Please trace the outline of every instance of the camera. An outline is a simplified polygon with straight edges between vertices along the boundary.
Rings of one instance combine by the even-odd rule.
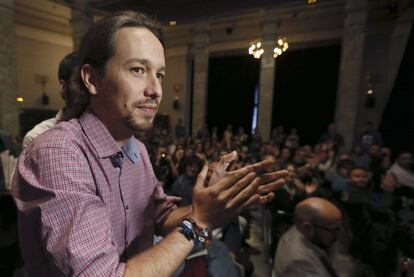
[[[161,165],[168,165],[167,153],[163,152],[165,153],[161,153],[161,155],[159,163]]]

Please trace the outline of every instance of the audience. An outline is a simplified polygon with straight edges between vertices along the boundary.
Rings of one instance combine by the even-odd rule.
[[[174,144],[178,157],[172,159],[180,169],[180,178],[184,178],[185,172],[183,165],[186,158],[196,157],[205,163],[217,160],[223,154],[235,149],[239,154],[238,159],[229,165],[229,169],[237,169],[246,164],[266,159],[272,160],[275,164],[273,169],[287,169],[289,173],[286,185],[276,191],[274,200],[266,208],[271,215],[270,227],[272,238],[268,251],[274,254],[281,237],[293,224],[293,208],[301,201],[317,197],[326,199],[341,207],[345,222],[344,235],[345,239],[340,242],[345,254],[351,256],[355,264],[355,274],[370,276],[387,276],[379,271],[389,274],[397,269],[400,255],[413,258],[414,254],[407,250],[406,245],[414,244],[414,239],[408,230],[414,220],[414,171],[412,154],[408,152],[401,153],[393,164],[392,150],[382,145],[381,135],[372,128],[372,124],[368,122],[364,131],[359,135],[360,141],[355,150],[360,152],[343,152],[343,138],[335,129],[334,123],[329,125],[327,133],[323,134],[316,145],[299,145],[300,138],[294,127],[286,137],[283,126],[273,129],[271,137],[267,142],[263,140],[257,128],[249,138],[240,127],[235,134],[229,124],[221,141],[217,135],[217,127],[213,128],[211,133],[204,127],[204,135],[193,138],[187,137],[180,141],[175,138],[169,141],[163,140],[163,147],[169,147],[168,143]],[[160,140],[155,137],[151,137],[149,147]],[[238,228],[234,228],[227,234],[232,234]],[[234,244],[229,242],[228,246],[232,248]],[[237,219],[230,224],[238,224]],[[153,131],[154,135],[162,131]],[[175,187],[181,182],[176,181]],[[367,229],[376,234],[368,233]],[[169,132],[169,137],[175,137]],[[369,259],[365,258],[369,254]]]
[[[275,272],[281,276],[298,276],[310,272],[319,272],[320,276],[335,276],[335,270],[329,261],[325,250],[332,243],[333,239],[323,244],[328,235],[322,235],[322,242],[318,236],[327,230],[323,213],[319,213],[318,207],[326,206],[336,214],[335,236],[337,235],[343,213],[344,221],[343,236],[348,239],[340,242],[345,254],[351,257],[356,265],[355,274],[362,276],[387,276],[399,270],[399,265],[404,257],[410,258],[414,257],[414,252],[407,246],[414,245],[414,238],[411,231],[414,225],[414,162],[412,152],[401,152],[394,162],[392,150],[383,145],[381,134],[372,128],[372,123],[368,122],[357,138],[355,151],[349,153],[343,152],[344,143],[342,135],[337,133],[334,123],[330,124],[326,133],[321,136],[316,145],[300,145],[300,137],[294,127],[287,136],[282,125],[273,129],[269,141],[263,140],[257,128],[250,137],[241,127],[233,129],[232,124],[227,126],[222,138],[218,137],[217,127],[213,127],[210,131],[205,124],[194,138],[188,136],[180,118],[177,125],[170,129],[156,126],[144,134],[140,134],[148,149],[155,174],[167,193],[181,197],[180,205],[189,205],[192,200],[192,187],[198,172],[204,164],[216,161],[224,154],[234,150],[238,152],[238,158],[227,166],[230,171],[264,159],[272,160],[274,164],[272,170],[287,169],[289,173],[286,185],[276,191],[274,200],[265,207],[271,215],[271,228],[272,240],[267,251],[275,255]],[[251,247],[245,244],[246,234],[240,232],[240,220],[236,218],[220,230],[219,239],[230,249],[236,263],[243,266],[245,275],[250,277],[254,269],[248,255],[243,255]],[[318,254],[318,263],[307,264],[306,257],[302,260],[304,253]],[[303,211],[311,211],[312,218],[301,218]],[[300,244],[292,241],[304,237]],[[249,219],[249,212],[243,216]]]

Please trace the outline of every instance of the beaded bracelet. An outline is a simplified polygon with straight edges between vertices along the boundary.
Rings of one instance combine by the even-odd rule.
[[[189,240],[193,240],[196,246],[202,245],[205,246],[206,239],[208,238],[208,228],[203,228],[197,225],[195,221],[191,218],[187,218],[182,220],[182,222],[178,225],[181,227],[181,231],[185,237]]]

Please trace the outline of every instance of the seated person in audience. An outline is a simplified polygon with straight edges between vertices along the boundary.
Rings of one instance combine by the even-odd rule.
[[[291,159],[292,153],[291,149],[287,147],[283,147],[280,152],[280,156],[278,160],[279,167],[282,168],[286,168],[286,166],[290,163]]]
[[[299,144],[300,138],[298,134],[298,132],[296,128],[292,128],[289,135],[286,137],[285,146],[290,148],[295,149],[299,147]]]
[[[408,187],[414,189],[414,160],[413,156],[414,155],[409,152],[404,152],[400,153],[396,161],[391,167],[387,173],[393,173],[397,180],[398,186],[403,186]]]
[[[204,123],[201,128],[202,129],[198,130],[197,135],[196,137],[202,141],[204,142],[210,138],[210,133],[208,129],[207,124]]]
[[[336,174],[333,178],[331,182],[331,188],[333,192],[341,193],[347,190],[349,171],[353,166],[353,162],[350,160],[342,160],[337,163],[336,168]]]
[[[350,255],[362,264],[356,271],[364,270],[361,274],[369,274],[364,272],[369,271],[376,276],[389,276],[390,271],[394,262],[391,258],[395,252],[394,249],[395,242],[393,239],[394,235],[394,215],[391,209],[392,205],[395,182],[386,178],[382,182],[380,186],[382,190],[375,190],[370,178],[370,171],[363,167],[354,166],[349,172],[348,185],[347,190],[342,197],[343,205],[349,220],[350,233],[352,238],[349,245]]]
[[[376,144],[381,146],[383,143],[383,139],[381,133],[375,129],[373,124],[371,121],[367,121],[369,122],[366,122],[361,133],[356,137],[355,144],[355,151],[358,155],[362,155],[368,152],[371,145]]]
[[[203,165],[202,161],[196,156],[191,156],[193,157],[183,158],[184,173],[180,175],[176,181],[172,184],[171,191],[171,195],[179,196],[182,198],[179,206],[184,206],[192,204],[192,191],[195,184],[197,176],[200,172]]]
[[[399,216],[406,218],[407,216],[412,217],[414,209],[414,162],[413,155],[409,152],[401,152],[398,157],[395,163],[391,167],[388,171],[384,179],[389,180],[395,179],[396,185],[394,194],[394,198],[393,209],[396,211],[400,211]]]
[[[282,234],[286,232],[286,230],[290,228],[292,224],[292,216],[294,208],[303,194],[305,189],[304,185],[302,186],[296,187],[295,181],[296,175],[296,168],[293,164],[289,164],[286,168],[288,175],[285,179],[287,183],[282,187],[276,191],[275,199],[266,206],[271,215],[271,232],[272,236],[271,243],[269,247],[269,255],[273,255],[275,252],[277,244]]]
[[[26,134],[23,140],[23,149],[38,136],[44,132],[50,129],[56,125],[59,121],[64,120],[71,116],[70,114],[75,104],[76,97],[79,93],[78,76],[78,54],[76,51],[65,56],[62,60],[59,65],[58,73],[59,85],[59,92],[61,96],[65,102],[65,106],[57,113],[55,117],[46,120],[38,124],[31,130]]]
[[[182,118],[178,118],[177,123],[174,128],[174,134],[176,138],[181,138],[186,137],[186,131],[184,125],[183,127],[183,122]]]
[[[307,164],[296,164],[296,177],[294,178],[294,182],[296,189],[295,195],[298,200],[310,197],[315,196],[331,199],[332,195],[331,191],[329,189],[326,185],[324,180],[319,176],[318,171],[312,168]]]
[[[246,145],[248,141],[248,136],[245,132],[243,127],[241,125],[238,129],[237,134],[234,136],[237,137],[241,144],[242,145]]]
[[[328,127],[327,132],[322,135],[319,140],[319,144],[320,143],[332,142],[335,149],[337,150],[345,145],[343,136],[336,131],[336,127],[334,123],[330,123]]]
[[[295,152],[292,159],[292,162],[297,164],[306,163],[307,161],[306,152],[302,149],[300,148],[295,151]]]
[[[174,165],[173,167],[173,162],[171,156],[165,147],[159,146],[154,149],[156,155],[152,155],[152,164],[155,175],[160,183],[164,190],[170,190],[172,182],[174,181],[177,176],[179,176],[178,170]]]
[[[380,151],[382,160],[381,168],[383,172],[387,172],[390,169],[393,164],[392,154],[392,150],[390,148],[386,147],[382,147]]]
[[[276,129],[276,131],[274,135],[275,143],[280,146],[284,144],[286,137],[285,130],[284,132],[284,127],[280,125]]]
[[[232,125],[230,124],[228,124],[223,134],[223,143],[227,150],[230,150],[232,148],[232,144],[233,134]]]
[[[379,191],[375,191],[372,183],[370,177],[371,173],[366,167],[355,166],[349,170],[348,181],[347,187],[341,198],[345,202],[351,204],[357,204],[366,205],[370,209],[375,209],[379,211],[386,211],[391,208],[393,193],[393,188],[386,187],[385,190],[383,184],[378,185],[383,189]]]
[[[195,156],[197,156],[202,162],[204,164],[208,162],[207,157],[205,154],[204,147],[203,143],[201,142],[197,142],[195,145]]]
[[[337,167],[338,169],[338,164],[343,162],[346,161],[351,163],[354,164],[354,162],[350,154],[345,152],[338,155],[337,154],[336,160],[332,167],[325,172],[325,176],[324,176],[327,181],[332,182],[333,180],[338,174]],[[346,177],[349,175],[347,174],[345,177]]]
[[[318,158],[318,163],[316,167],[317,170],[319,171],[320,175],[324,177],[327,171],[332,167],[334,163],[335,153],[333,150],[330,150],[327,148],[325,149],[319,153]]]
[[[369,148],[369,151],[365,154],[357,158],[356,165],[367,168],[370,170],[371,174],[371,180],[376,184],[380,184],[381,178],[381,176],[386,172],[382,172],[382,162],[381,149],[380,145],[376,144],[372,144]]]
[[[341,229],[342,221],[342,214],[338,207],[337,207],[329,201],[322,198],[311,197],[301,202],[295,207],[294,216],[295,223],[280,239],[275,255],[274,270],[275,276],[287,277],[308,276],[320,276],[318,277],[338,276],[335,270],[332,266],[328,254],[329,247],[337,240]]]
[[[84,105],[79,106],[73,119],[62,122],[32,142],[19,158],[13,181],[12,192],[18,211],[18,226],[25,266],[29,276],[170,276],[186,258],[196,246],[202,248],[209,230],[225,224],[244,210],[258,203],[266,203],[274,197],[273,191],[285,183],[282,178],[288,173],[283,171],[262,173],[271,163],[266,161],[246,166],[236,171],[226,172],[226,166],[237,156],[235,152],[229,155],[210,182],[206,181],[208,167],[204,166],[193,189],[193,205],[178,208],[168,200],[161,186],[154,175],[145,146],[133,136],[136,132],[149,129],[152,125],[162,97],[162,80],[165,74],[165,58],[161,27],[155,20],[137,12],[128,11],[110,14],[91,25],[80,43],[79,54],[81,97],[85,100]],[[153,245],[154,234],[166,236],[160,243]]]

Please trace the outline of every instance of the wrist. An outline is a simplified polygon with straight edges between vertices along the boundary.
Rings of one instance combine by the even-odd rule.
[[[179,225],[180,228],[181,226],[181,231],[180,231],[188,240],[192,240],[194,243],[195,247],[200,246],[205,247],[205,244],[208,237],[209,232],[207,228],[199,226],[195,221],[194,219],[190,218],[184,218]]]
[[[200,228],[206,228],[210,229],[210,226],[206,223],[201,220],[196,216],[192,213],[187,217],[190,219],[195,222],[196,225]]]

